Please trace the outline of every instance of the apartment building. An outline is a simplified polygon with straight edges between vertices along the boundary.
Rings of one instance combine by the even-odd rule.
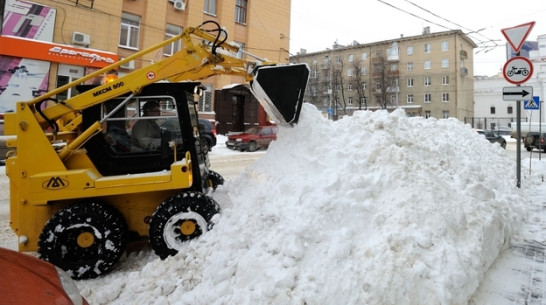
[[[465,117],[473,117],[474,108],[473,101],[474,82],[473,77],[473,50],[477,45],[460,30],[431,33],[426,27],[421,35],[362,44],[356,42],[349,46],[334,45],[332,49],[311,53],[303,51],[289,58],[292,63],[308,63],[311,72],[306,94],[306,101],[311,103],[334,119],[361,109],[388,109],[401,108],[405,110],[408,116],[419,116],[441,118],[455,117],[463,121]]]
[[[4,8],[0,8],[4,22],[0,37],[0,70],[5,72],[0,77],[0,112],[9,111],[18,100],[27,100],[98,70],[108,64],[129,56],[179,34],[187,27],[196,27],[209,19],[218,23],[228,31],[227,41],[232,41],[245,51],[265,59],[286,63],[288,59],[291,0],[264,0],[251,2],[247,0],[75,0],[42,0],[26,1],[6,0]],[[242,77],[221,75],[201,81],[208,89],[199,102],[200,112],[213,114],[213,92],[227,85],[246,82]],[[183,48],[180,41],[167,46],[161,51],[152,53],[123,65],[117,73],[123,75],[172,55]],[[60,99],[65,99],[77,93],[69,91],[56,95]],[[248,57],[243,51],[238,56]]]

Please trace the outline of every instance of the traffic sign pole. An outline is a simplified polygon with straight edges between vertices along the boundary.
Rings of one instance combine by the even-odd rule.
[[[520,87],[520,84],[528,80],[531,76],[533,67],[531,62],[526,58],[520,56],[520,49],[531,30],[535,26],[535,21],[509,28],[501,29],[501,31],[512,48],[516,53],[516,57],[508,60],[503,69],[503,74],[506,80]],[[524,96],[521,87],[519,92],[522,92],[522,98],[516,100],[517,133],[516,137],[517,145],[517,187],[521,188],[521,100]],[[508,93],[505,97],[505,93],[503,90],[503,100],[506,96],[510,96]]]
[[[517,178],[516,185],[519,189],[521,186],[521,101],[517,99],[516,104],[516,117],[517,121],[516,140],[516,149],[517,147],[516,153],[517,159],[516,157],[517,169],[516,167],[517,173]],[[519,86],[521,85],[516,85]]]

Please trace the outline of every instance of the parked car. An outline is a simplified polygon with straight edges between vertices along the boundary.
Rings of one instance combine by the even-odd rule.
[[[216,127],[214,123],[209,120],[205,119],[199,119],[199,125],[201,129],[202,135],[204,136],[210,151],[211,151],[213,146],[214,147],[217,143],[216,132]]]
[[[505,149],[506,147],[506,139],[501,135],[500,135],[498,131],[494,130],[477,130],[477,132],[485,136],[485,138],[491,142],[492,143],[499,143],[500,146]]]
[[[546,152],[546,133],[542,133],[540,137],[538,132],[528,132],[525,138],[524,139],[524,145],[527,151],[531,151],[534,149],[533,148],[545,150],[543,151]]]
[[[511,128],[509,127],[498,127],[495,130],[499,135],[504,136],[510,136],[511,134]]]
[[[242,133],[227,134],[226,146],[231,149],[242,151],[248,151],[252,152],[262,148],[267,148],[272,141],[276,140],[277,136],[278,128],[277,126],[253,126],[246,131]]]
[[[20,304],[49,305],[53,304],[60,305],[89,305],[87,301],[82,297],[75,283],[69,275],[57,267],[48,262],[26,254],[3,248],[0,248],[0,288],[1,304]]]
[[[209,151],[211,151],[213,147],[217,144],[216,131],[215,123],[214,125],[210,120],[204,119],[199,119],[199,124],[201,132],[201,135],[205,138]],[[176,138],[181,139],[180,128],[178,120],[175,118],[171,118],[162,123],[160,127],[163,129],[166,129],[170,131],[173,138],[176,139]]]

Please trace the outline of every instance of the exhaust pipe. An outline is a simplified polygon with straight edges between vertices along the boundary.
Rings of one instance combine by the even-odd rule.
[[[274,66],[266,66],[258,67],[254,73],[254,78],[250,85],[251,91],[271,118],[274,121],[279,125],[292,125],[297,123],[300,115],[309,74],[309,69],[307,64],[292,64],[294,65]]]

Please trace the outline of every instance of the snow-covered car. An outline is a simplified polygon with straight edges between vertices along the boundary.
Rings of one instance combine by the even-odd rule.
[[[499,143],[500,146],[505,149],[507,144],[506,139],[496,131],[494,130],[477,130],[478,133],[484,135],[487,140],[488,140],[492,143]]]
[[[242,133],[227,134],[228,139],[225,144],[228,148],[241,151],[248,151],[252,152],[262,148],[267,148],[272,141],[276,140],[277,137],[278,127],[273,125],[271,126],[255,126],[251,127]]]
[[[49,305],[53,304],[60,305],[89,305],[87,301],[82,297],[75,283],[69,275],[57,267],[48,262],[26,254],[3,248],[0,248],[0,286],[1,304],[20,304]]]

